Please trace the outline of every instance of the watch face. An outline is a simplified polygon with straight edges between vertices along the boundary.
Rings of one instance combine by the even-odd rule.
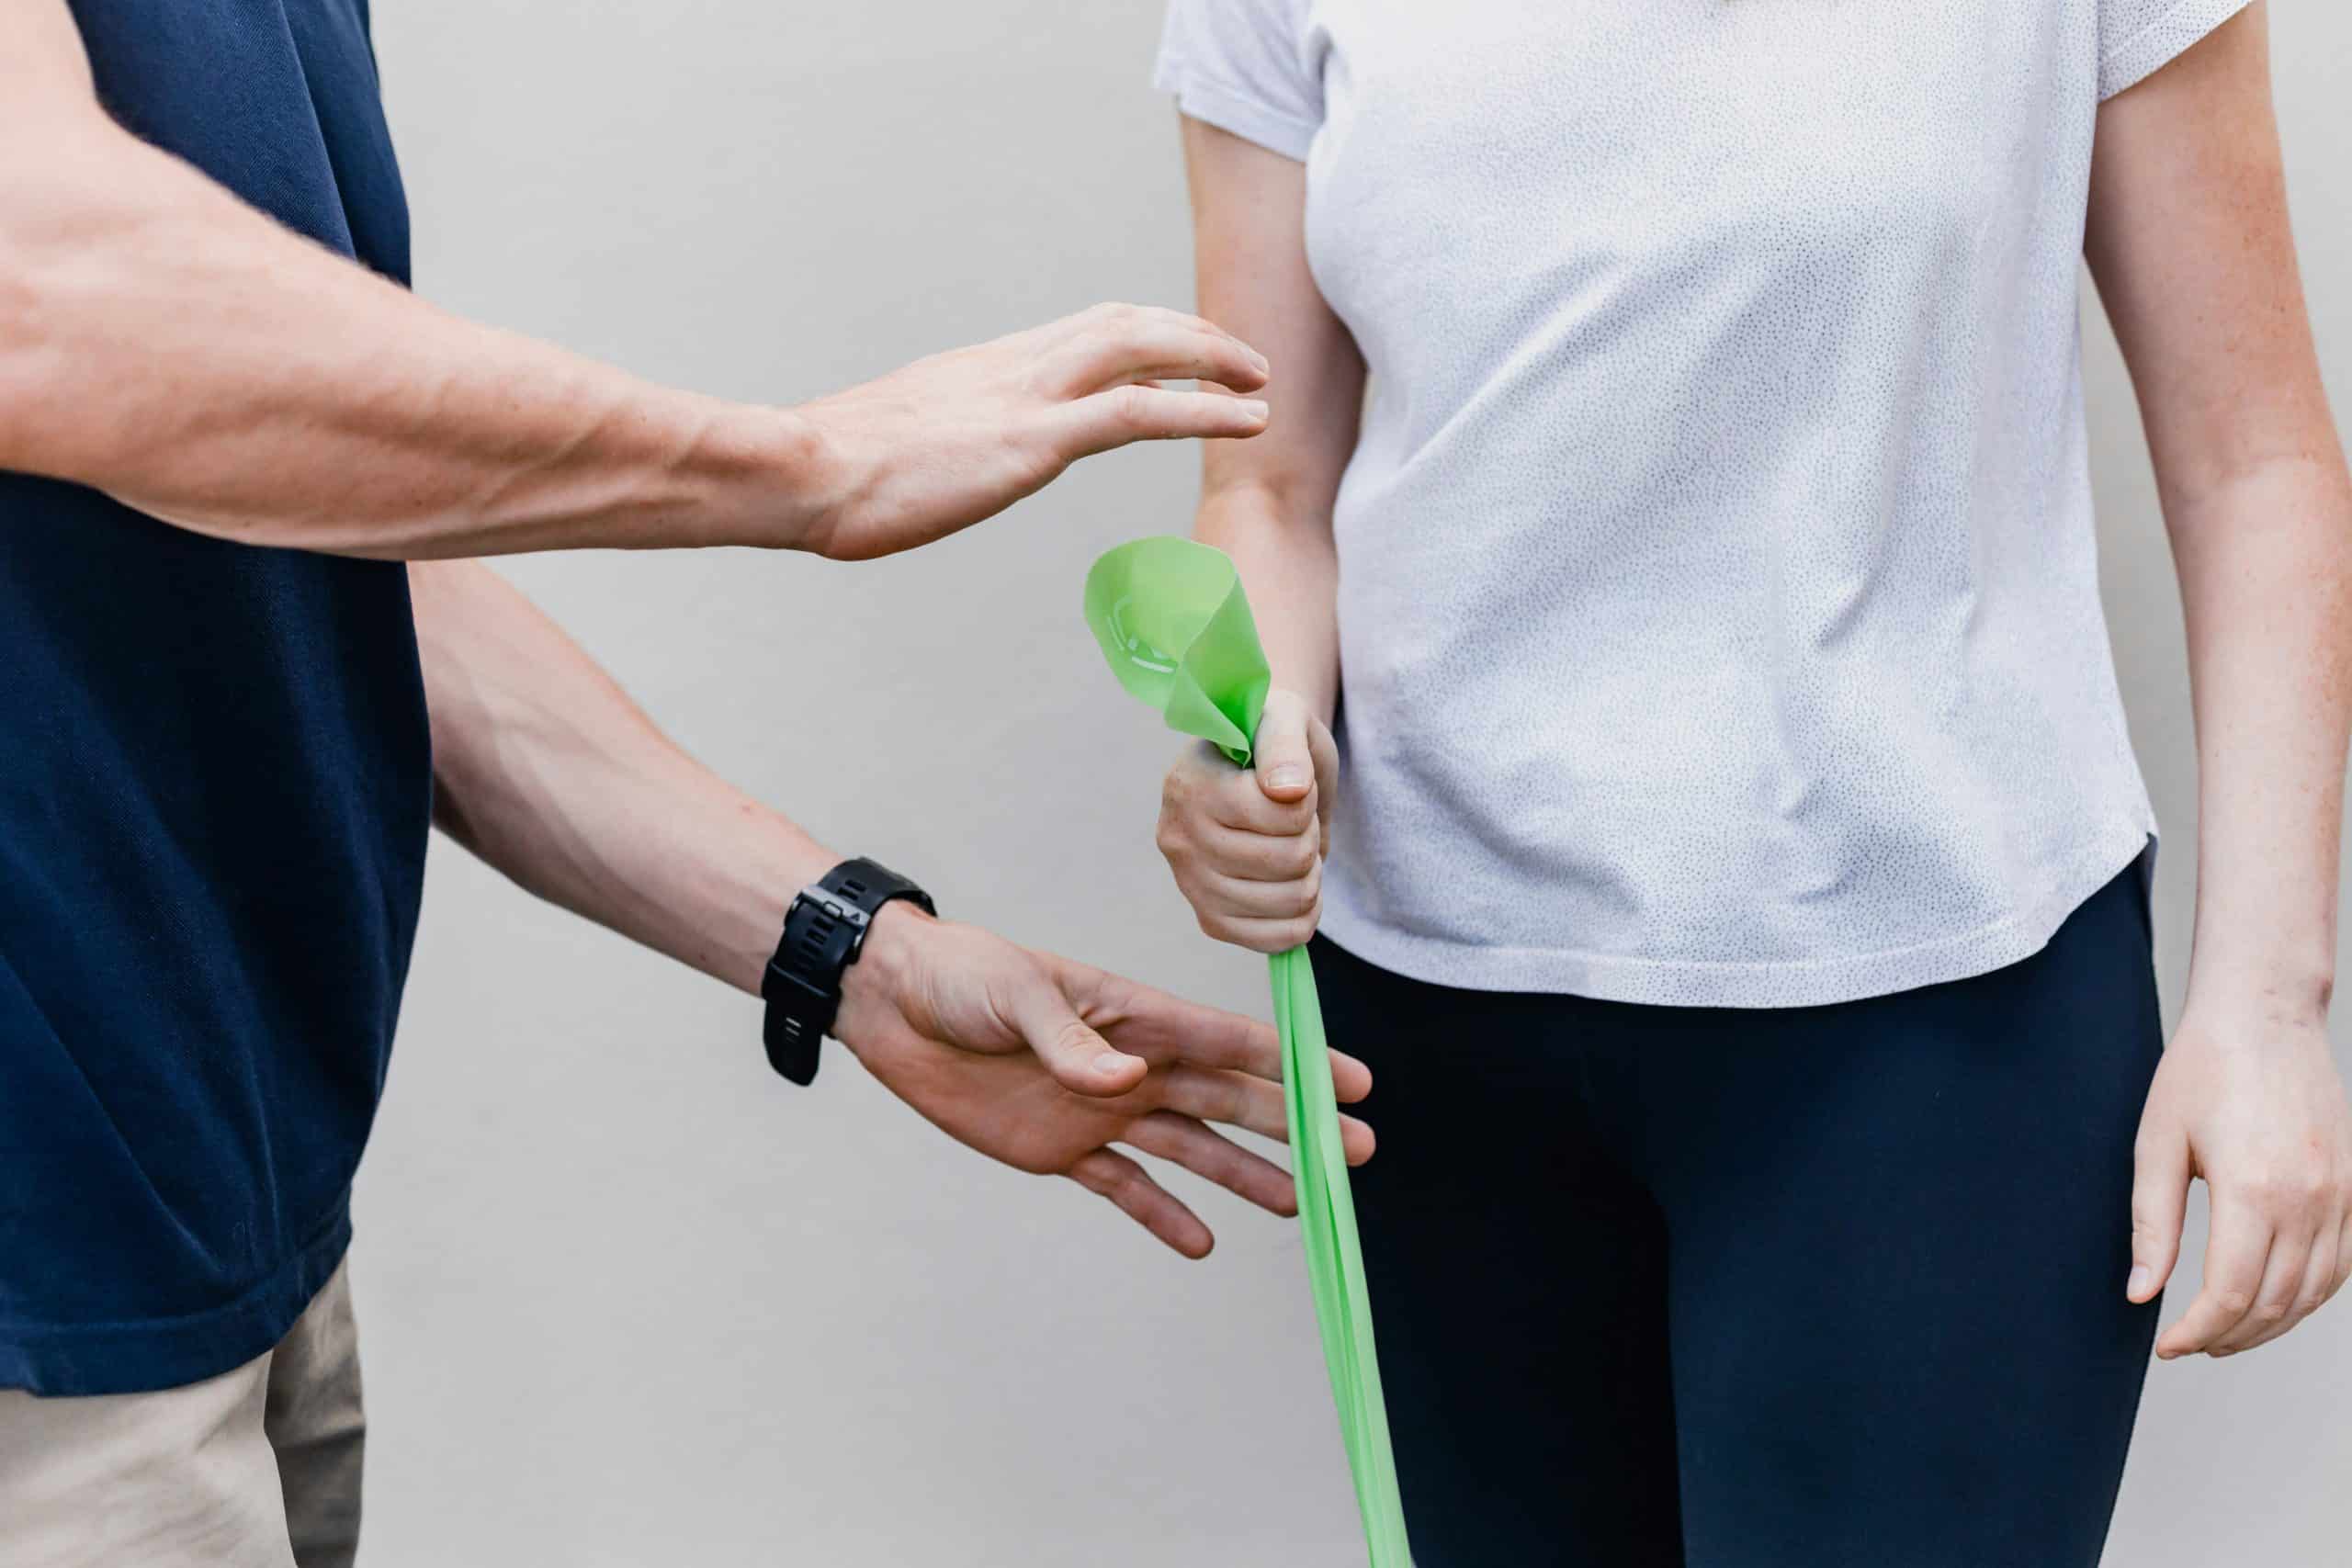
[[[918,886],[870,861],[854,860],[836,867],[817,884],[799,891],[788,910],[781,940],[763,977],[761,990],[767,1008],[763,1033],[769,1060],[777,1074],[804,1086],[815,1077],[822,1038],[830,1031],[839,1005],[842,973],[856,957],[874,914],[886,903],[903,897],[935,915],[931,899]]]

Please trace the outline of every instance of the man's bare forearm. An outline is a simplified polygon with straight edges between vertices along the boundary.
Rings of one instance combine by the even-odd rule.
[[[136,139],[105,115],[63,0],[0,0],[0,468],[87,484],[169,523],[239,542],[396,558],[432,558],[560,547],[737,545],[798,547],[851,559],[910,549],[1001,512],[1082,457],[1142,439],[1252,436],[1266,423],[1263,403],[1157,384],[1196,378],[1244,393],[1265,384],[1263,358],[1211,323],[1164,310],[1112,305],[904,367],[868,384],[788,410],[725,401],[656,385],[550,345],[453,316],[279,223],[183,162]]]
[[[46,118],[52,133],[39,157],[0,159],[0,466],[78,481],[187,528],[248,542],[373,556],[423,558],[574,546],[790,544],[809,513],[814,441],[797,417],[662,388],[548,344],[455,317],[278,225],[178,161],[115,128],[93,109]]]
[[[784,817],[728,784],[670,741],[588,656],[504,579],[478,562],[437,562],[410,568],[432,722],[438,825],[526,890],[745,990],[755,991],[794,890],[817,879],[838,860]]]

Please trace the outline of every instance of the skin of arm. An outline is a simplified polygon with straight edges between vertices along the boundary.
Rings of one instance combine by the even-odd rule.
[[[2199,773],[2199,872],[2192,964],[2184,1014],[2153,1085],[2137,1145],[2131,1299],[2152,1300],[2177,1262],[2189,1179],[2207,1181],[2212,1215],[2201,1291],[2157,1342],[2158,1356],[2236,1353],[2282,1335],[2340,1288],[2352,1269],[2352,1122],[2325,1029],[2335,964],[2339,837],[2347,737],[2352,735],[2352,483],[2322,386],[2291,239],[2269,82],[2266,10],[2256,4],[2100,111],[2086,252],[2134,381],[2149,439],[2185,605]]]
[[[1340,480],[1355,445],[1367,370],[1357,344],[1314,284],[1305,252],[1305,166],[1228,133],[1187,118],[1182,123],[1194,220],[1197,290],[1204,311],[1233,313],[1283,372],[1266,397],[1273,414],[1266,433],[1250,442],[1207,444],[1195,535],[1236,559],[1275,677],[1256,739],[1256,768],[1238,773],[1207,746],[1189,748],[1165,777],[1158,842],[1207,934],[1265,953],[1300,944],[1318,921],[1320,869],[1339,768],[1329,728],[1337,707],[1340,682],[1332,512]]]
[[[792,896],[841,860],[786,818],[721,781],[670,741],[601,669],[502,577],[477,562],[435,562],[409,568],[432,721],[438,825],[527,890],[754,995]],[[847,969],[835,1034],[893,1093],[961,1143],[1025,1171],[1066,1176],[1108,1199],[1180,1253],[1204,1257],[1214,1239],[1197,1216],[1114,1144],[1168,1159],[1280,1214],[1293,1213],[1293,1185],[1283,1170],[1211,1129],[1218,1122],[1280,1139],[1285,1128],[1278,1043],[1271,1029],[896,903],[878,915],[859,959]],[[1342,1100],[1362,1100],[1371,1082],[1361,1064],[1334,1053],[1334,1077]],[[1371,1130],[1348,1117],[1343,1135],[1352,1160],[1370,1156]]]
[[[1198,378],[1243,392],[1263,384],[1263,360],[1221,329],[1171,311],[1113,305],[995,342],[921,361],[868,385],[792,410],[744,405],[658,386],[548,344],[455,317],[264,216],[177,158],[137,140],[106,115],[64,0],[0,0],[0,467],[86,484],[170,523],[237,541],[401,559],[585,547],[762,546],[860,559],[917,546],[980,520],[1042,487],[1077,458],[1142,438],[1253,434],[1265,414],[1257,401],[1159,387],[1159,379]]]

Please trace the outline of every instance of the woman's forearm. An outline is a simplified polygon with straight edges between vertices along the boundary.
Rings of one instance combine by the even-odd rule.
[[[1276,685],[1296,692],[1327,725],[1333,719],[1339,691],[1339,656],[1336,600],[1338,567],[1329,516],[1287,513],[1280,492],[1258,482],[1239,482],[1208,490],[1196,515],[1195,537],[1227,551],[1239,570]]]
[[[2241,1034],[2261,1015],[2311,1017],[2324,1010],[2334,969],[2338,836],[2352,691],[2352,487],[2320,375],[2288,218],[2282,159],[2270,102],[2266,15],[2256,6],[2099,111],[2085,249],[2139,394],[2183,594],[2199,767],[2199,887],[2191,1000],[2219,1004]]]
[[[2199,769],[2199,873],[2191,996],[2227,998],[2288,1021],[2324,1014],[2335,971],[2338,850],[2347,739],[2352,739],[2352,489],[2339,451],[2268,460],[2200,495],[2166,498],[2186,610]]]
[[[1246,585],[1276,684],[1296,692],[1328,725],[1337,705],[1340,680],[1336,600],[1339,572],[1331,521],[1338,491],[1358,434],[1367,369],[1355,341],[1321,294],[1307,265],[1304,229],[1306,187],[1303,165],[1198,120],[1185,119],[1182,132],[1194,221],[1196,280],[1201,308],[1261,345],[1277,370],[1266,398],[1272,413],[1266,434],[1248,443],[1215,443],[1204,449],[1204,480],[1194,535],[1233,556]]]

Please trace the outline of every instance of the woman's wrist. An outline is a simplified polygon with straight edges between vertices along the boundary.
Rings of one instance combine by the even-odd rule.
[[[2324,1028],[2332,998],[2334,977],[2333,963],[2325,960],[2210,963],[2194,958],[2183,1012],[2184,1032],[2192,1020],[2226,1019],[2241,1029],[2250,1024],[2281,1031]]]

